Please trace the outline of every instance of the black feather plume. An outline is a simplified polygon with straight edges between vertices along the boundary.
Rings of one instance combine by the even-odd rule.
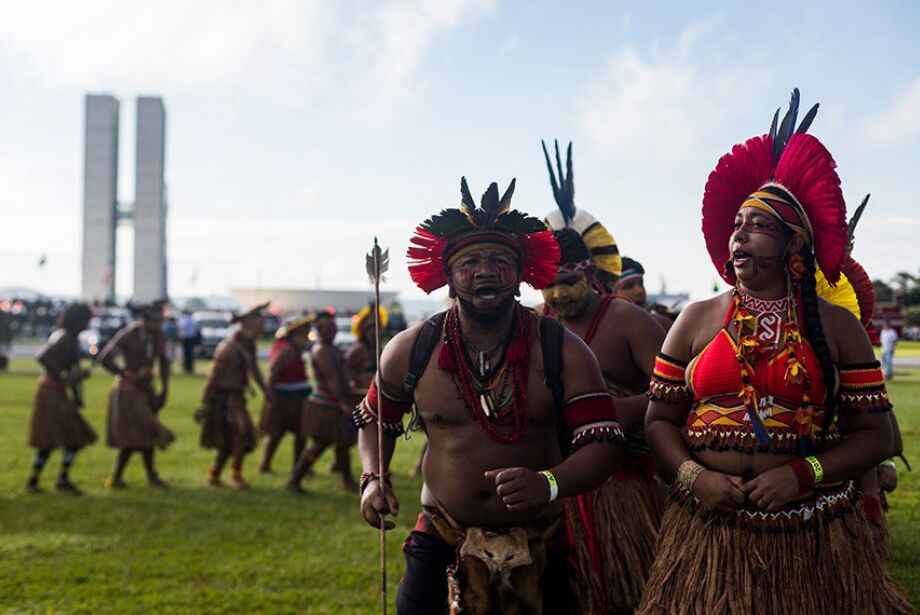
[[[847,245],[849,250],[852,250],[855,237],[855,229],[868,203],[871,194],[867,194],[855,211],[848,223],[848,229],[847,233],[848,239]]]
[[[814,119],[819,108],[819,104],[817,102],[806,114],[798,128],[796,129],[796,133],[805,134],[812,123]]]
[[[547,167],[549,174],[554,197],[557,203],[559,202],[559,187],[545,143],[542,139],[541,143]]]
[[[565,187],[564,193],[565,193],[567,203],[571,206],[570,213],[573,218],[574,216],[574,181],[573,172],[572,149],[573,146],[571,140],[567,149],[567,172],[564,185]]]
[[[795,88],[792,92],[790,99],[789,107],[781,123],[777,132],[776,138],[773,142],[774,156],[774,163],[778,162],[790,138],[794,131],[797,119],[800,97],[799,89]]]
[[[561,161],[561,157],[557,140],[554,140],[555,150],[556,170],[554,170],[545,142],[541,141],[555,201],[562,214],[565,227],[569,226],[575,214],[574,197],[574,184],[572,154],[572,144],[570,141],[567,152],[567,160],[566,169],[564,173]]]
[[[774,114],[769,132],[770,140],[775,143],[776,139],[776,135],[777,129],[778,119],[780,108],[778,108]]]
[[[489,186],[483,195],[481,201],[481,206],[477,220],[477,225],[483,227],[488,226],[494,223],[499,213],[499,196],[497,183],[493,182]]]

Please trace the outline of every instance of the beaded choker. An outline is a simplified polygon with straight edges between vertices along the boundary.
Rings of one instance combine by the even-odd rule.
[[[438,357],[438,368],[449,372],[471,416],[493,441],[505,443],[517,441],[523,434],[527,421],[527,383],[532,324],[532,313],[515,302],[515,311],[510,338],[507,345],[504,364],[488,382],[481,383],[470,365],[464,340],[460,328],[458,307],[454,306],[447,313],[445,320],[445,340]],[[498,431],[497,425],[511,426],[510,432]],[[510,394],[505,393],[510,380]]]
[[[741,304],[746,308],[759,312],[786,313],[789,308],[789,298],[788,296],[775,300],[766,300],[754,297],[743,290],[739,289],[737,291]]]

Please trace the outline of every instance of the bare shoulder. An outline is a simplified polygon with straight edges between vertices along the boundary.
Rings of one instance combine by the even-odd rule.
[[[656,318],[645,309],[626,299],[617,299],[611,302],[611,303],[605,318],[610,319],[615,319],[620,326],[627,326],[627,330],[635,327],[639,327],[644,331],[662,329]]]
[[[387,343],[382,352],[380,369],[383,379],[387,382],[401,385],[408,373],[410,356],[416,340],[426,321],[422,321],[397,334]]]
[[[668,332],[662,350],[664,354],[682,361],[689,361],[710,340],[717,334],[722,325],[723,316],[728,308],[731,297],[731,290],[711,298],[691,303],[683,309]]]

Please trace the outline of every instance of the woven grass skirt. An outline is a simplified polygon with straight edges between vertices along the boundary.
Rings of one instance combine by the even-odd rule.
[[[810,615],[863,613],[877,615],[914,613],[904,592],[890,576],[877,551],[855,487],[848,482],[789,504],[777,513],[761,513],[755,509],[743,510],[732,517],[718,517],[703,511],[692,497],[677,492],[663,517],[657,556],[650,572],[645,594],[637,614],[689,614],[710,615],[738,613],[772,615],[791,613]]]
[[[300,434],[305,396],[299,392],[276,392],[275,402],[271,405],[263,404],[259,420],[259,430],[261,434],[277,438],[289,432],[295,434]]]
[[[29,445],[39,450],[49,450],[57,448],[78,449],[93,443],[98,439],[97,434],[79,411],[75,403],[68,395],[63,386],[52,383],[46,383],[40,380],[37,390],[30,422]]]
[[[107,445],[114,448],[124,449],[165,448],[175,440],[175,434],[163,425],[152,408],[149,392],[136,387],[131,383],[116,377],[109,399],[107,423]]]
[[[257,442],[255,428],[247,408],[244,395],[240,393],[218,393],[196,412],[196,419],[201,425],[200,443],[203,448],[238,454],[251,452],[255,449]]]
[[[577,613],[602,614],[619,611],[633,611],[641,600],[648,572],[654,558],[656,539],[664,508],[665,493],[660,485],[640,472],[620,471],[600,487],[586,496],[573,497],[566,500],[566,517],[576,589]],[[588,538],[588,527],[592,527],[595,537],[593,551]]]
[[[350,446],[357,442],[357,432],[350,415],[346,416],[338,406],[322,403],[309,398],[304,405],[302,416],[301,435],[323,442],[330,442],[337,446]]]

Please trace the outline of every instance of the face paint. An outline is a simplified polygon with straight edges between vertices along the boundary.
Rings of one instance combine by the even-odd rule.
[[[584,273],[579,273],[577,277],[565,278],[542,290],[543,296],[546,303],[563,318],[567,319],[576,317],[584,311],[588,304],[590,289],[587,277]]]

